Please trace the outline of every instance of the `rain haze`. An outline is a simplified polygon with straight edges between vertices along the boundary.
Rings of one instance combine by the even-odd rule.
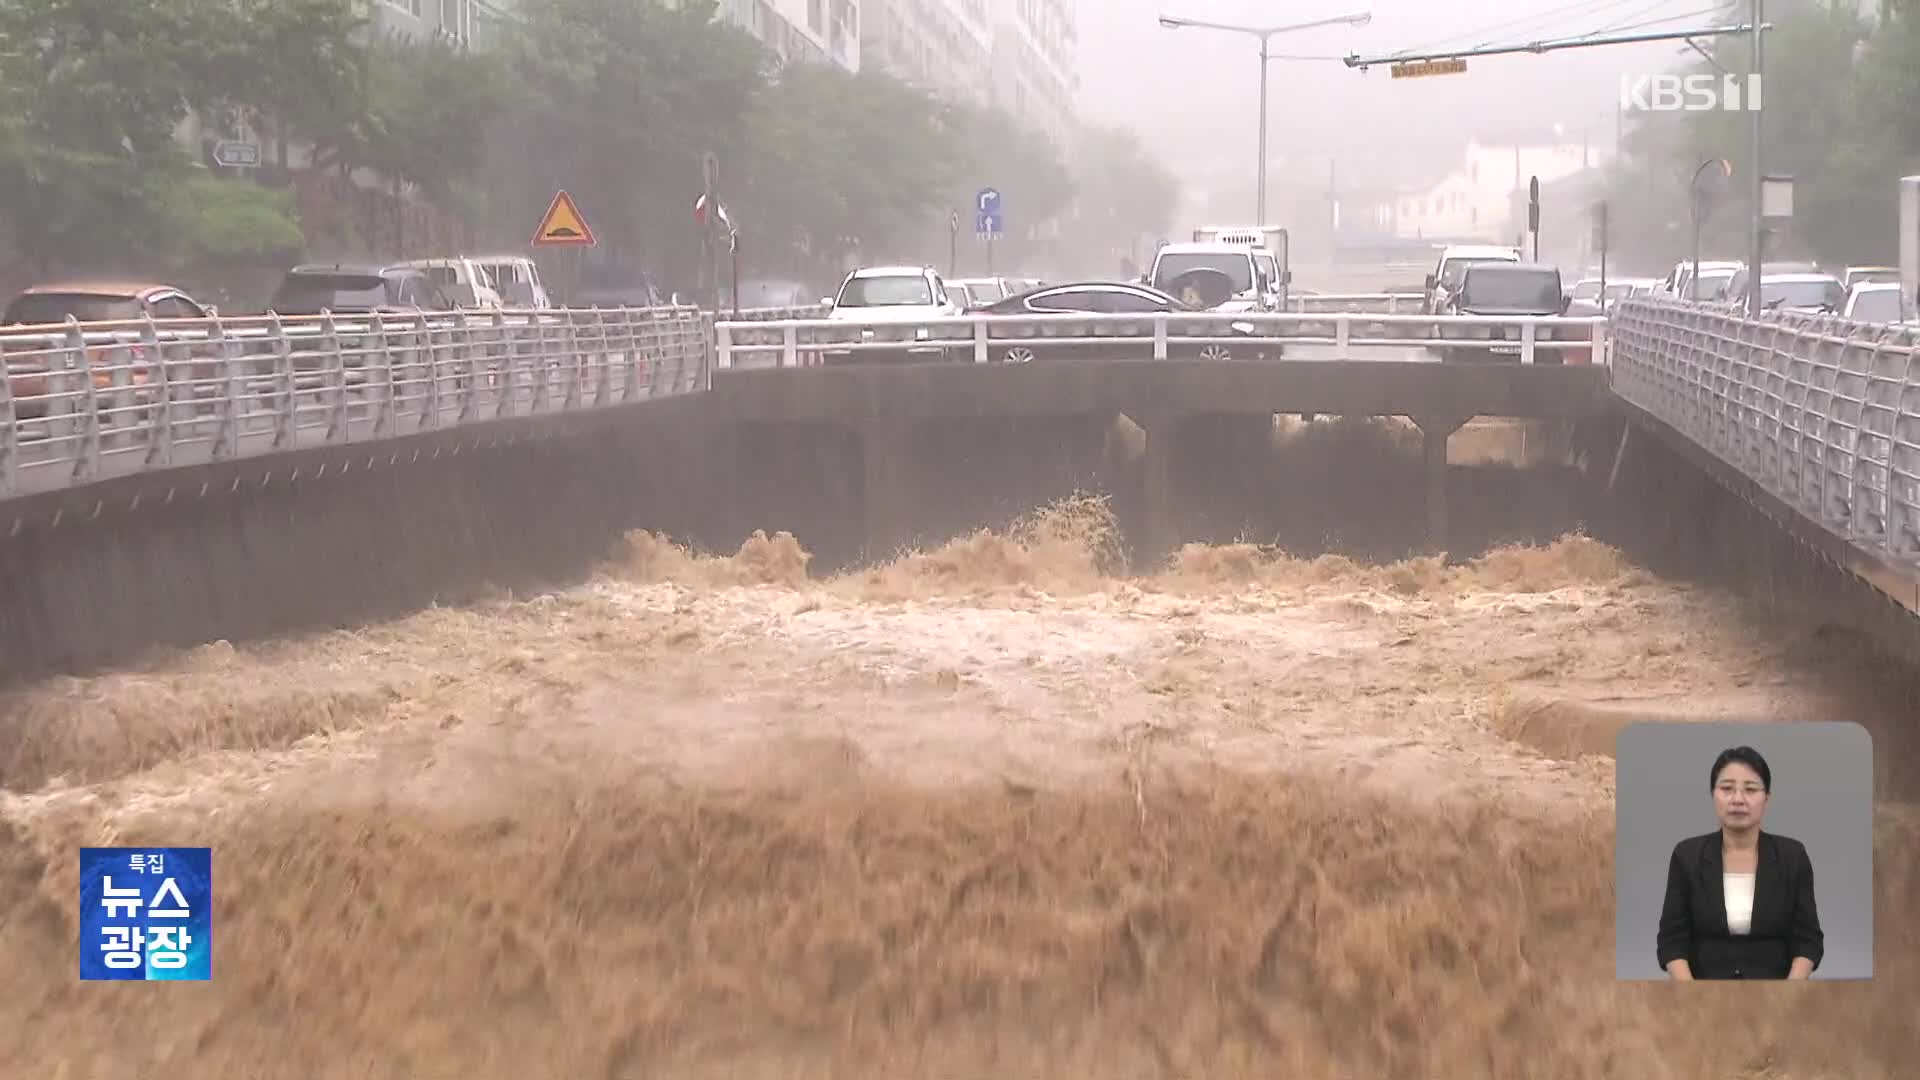
[[[1394,57],[1733,24],[1744,7],[1693,0],[0,0],[0,968],[0,1080],[1359,1080],[1912,1080],[1920,971],[1920,375],[1920,256],[1920,134],[1920,0],[1885,0],[1871,21],[1830,0],[1769,0],[1765,113],[1621,107],[1621,77],[1674,74],[1698,55],[1677,41],[1490,56],[1394,79]],[[1616,740],[1648,720],[1776,755],[1709,782],[1707,757],[1638,783]],[[1873,783],[1795,763],[1771,733],[1841,719],[1871,734]],[[1622,970],[1669,980],[1821,980],[1799,994],[1621,981]],[[1643,812],[1642,858],[1616,858],[1620,779]],[[1841,785],[1874,811],[1804,827]],[[1261,126],[1259,32],[1272,32],[1268,124]],[[1870,948],[1872,981],[1834,977]]]
[[[1465,0],[1443,3],[1415,0],[1271,2],[1260,0],[1089,0],[1083,4],[1082,103],[1091,115],[1136,129],[1189,184],[1250,184],[1258,126],[1258,42],[1251,36],[1211,29],[1162,27],[1162,14],[1246,27],[1285,26],[1364,12],[1372,16],[1367,25],[1322,27],[1274,36],[1270,77],[1269,130],[1271,181],[1326,183],[1330,161],[1343,182],[1371,187],[1419,186],[1460,163],[1467,141],[1539,140],[1558,129],[1562,140],[1602,145],[1616,139],[1620,76],[1671,71],[1693,54],[1675,41],[1472,58],[1465,73],[1395,80],[1384,65],[1366,72],[1346,67],[1340,59],[1521,44],[1543,40],[1735,25],[1743,5],[1708,6],[1697,0]]]

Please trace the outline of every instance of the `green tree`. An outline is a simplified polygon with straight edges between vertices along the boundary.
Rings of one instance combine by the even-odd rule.
[[[1022,124],[1003,109],[956,106],[950,110],[942,138],[958,148],[948,183],[941,187],[947,205],[962,212],[962,229],[970,231],[974,196],[980,188],[991,187],[1001,192],[1005,235],[994,243],[994,269],[996,273],[1038,272],[1034,261],[1057,259],[1060,243],[1059,217],[1072,204],[1076,191],[1075,178],[1063,161],[1061,149],[1045,134]],[[975,248],[970,263],[976,272],[985,272],[984,252]],[[946,213],[936,222],[938,239],[945,240]]]
[[[392,180],[413,182],[430,198],[443,203],[457,201],[474,183],[485,164],[488,127],[503,98],[500,72],[490,59],[453,46],[441,40],[415,41],[386,37],[374,42],[367,52],[365,92],[360,103],[351,152],[359,163],[375,168]]]
[[[1113,275],[1123,259],[1131,259],[1142,249],[1152,251],[1151,245],[1170,230],[1181,189],[1174,175],[1152,155],[1134,132],[1117,128],[1094,128],[1083,134],[1072,156],[1078,191],[1063,242],[1066,252],[1097,276]]]
[[[0,149],[0,213],[17,249],[29,265],[44,272],[61,253],[135,250],[154,239],[154,224],[144,212],[147,178],[180,167],[186,158],[172,134],[189,113],[196,81],[192,46],[207,0],[11,0],[0,7],[0,52],[11,119]]]
[[[370,20],[355,0],[235,0],[220,9],[221,23],[200,39],[206,43],[200,74],[201,97],[221,107],[209,111],[230,128],[238,120],[271,138],[272,159],[284,174],[292,144],[311,145],[319,165],[326,166],[355,141],[356,125],[367,101],[368,55],[366,41]]]
[[[759,99],[750,125],[752,140],[733,213],[746,235],[761,241],[755,248],[773,260],[803,237],[819,271],[832,267],[851,255],[874,262],[910,257],[906,251],[935,215],[943,217],[963,148],[948,139],[939,105],[927,95],[879,73],[852,75],[828,65],[793,65]]]
[[[699,248],[692,208],[702,189],[701,155],[714,152],[726,178],[736,169],[764,76],[765,54],[750,34],[715,20],[713,0],[691,0],[675,9],[633,0],[553,0],[524,8],[524,19],[504,44],[512,107],[495,126],[488,159],[490,217],[504,224],[499,238],[521,244],[556,188],[573,194],[599,235],[605,256],[648,261],[691,277]]]
[[[1897,210],[1895,177],[1914,147],[1901,132],[1913,128],[1911,108],[1920,104],[1920,73],[1911,62],[1918,40],[1909,18],[1873,29],[1849,6],[1802,3],[1770,12],[1762,119],[1766,171],[1794,177],[1794,218],[1784,240],[1770,244],[1769,255],[1810,256],[1837,263],[1892,258],[1892,221]],[[1706,252],[1744,258],[1747,251],[1750,113],[1714,110],[1652,114],[1636,123],[1629,139],[1630,159],[1614,176],[1611,199],[1640,213],[1644,219],[1627,225],[1635,242],[1653,246],[1662,258],[1682,258],[1690,242],[1687,183],[1701,162],[1724,157],[1736,167],[1731,184],[1715,198],[1702,238]],[[1715,62],[1691,65],[1686,73],[1744,72],[1750,67],[1749,43],[1743,37],[1719,39],[1711,51]]]

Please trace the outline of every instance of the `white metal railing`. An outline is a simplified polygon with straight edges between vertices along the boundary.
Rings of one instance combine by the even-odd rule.
[[[504,417],[592,409],[706,388],[712,354],[712,317],[685,307],[285,318],[271,316],[0,328],[0,498],[62,488],[145,469],[229,459],[302,447],[364,442]]]
[[[1288,296],[1288,310],[1292,312],[1379,312],[1389,314],[1420,314],[1426,297],[1420,293],[1296,293]]]
[[[1541,362],[1605,362],[1604,319],[1443,317],[1361,312],[967,316],[912,323],[786,317],[793,312],[765,309],[721,322],[695,308],[676,307],[282,318],[271,316],[0,328],[0,499],[58,489],[143,470],[232,459],[303,447],[360,443],[510,416],[589,409],[706,389],[716,368],[774,367],[901,358],[953,362],[1021,362],[1075,354],[1107,359],[1276,360],[1318,351],[1318,359],[1348,358],[1391,348],[1437,350],[1443,358]]]
[[[1523,364],[1542,362],[1605,362],[1607,322],[1603,317],[1549,317],[1435,316],[1337,312],[1317,313],[1210,313],[1168,314],[979,315],[904,321],[805,319],[718,322],[716,370],[794,367],[888,359],[984,363],[1028,361],[1074,355],[1111,359],[1282,359],[1300,347],[1312,347],[1318,359],[1348,359],[1385,349],[1436,351],[1442,359],[1511,359]]]
[[[1920,564],[1920,368],[1915,359],[1919,339],[1911,326],[1858,324],[1832,316],[1774,315],[1755,320],[1716,306],[1661,299],[1631,299],[1616,304],[1613,316],[1616,338],[1610,378],[1618,395],[1662,420],[1756,482],[1815,523],[1859,549],[1892,561]]]

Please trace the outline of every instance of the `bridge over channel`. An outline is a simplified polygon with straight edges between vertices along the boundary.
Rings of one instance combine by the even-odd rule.
[[[1646,447],[1667,447],[1909,617],[1920,610],[1920,373],[1904,333],[1825,320],[1744,317],[1661,300],[1623,303],[1609,320],[1436,318],[1407,312],[1405,297],[1308,297],[1288,314],[970,317],[921,324],[825,322],[817,312],[760,312],[721,321],[694,309],[561,310],[487,315],[216,319],[204,323],[70,324],[0,334],[8,376],[0,390],[0,678],[84,666],[164,646],[398,613],[468,584],[530,570],[559,574],[592,563],[624,529],[670,519],[711,521],[714,536],[744,524],[742,484],[790,469],[826,470],[854,494],[869,555],[901,538],[912,462],[936,429],[964,429],[966,441],[1007,440],[1005,424],[1094,442],[1117,415],[1146,432],[1136,547],[1161,552],[1175,541],[1171,460],[1184,439],[1269,431],[1275,414],[1407,417],[1422,430],[1427,534],[1436,550],[1448,542],[1447,438],[1473,417],[1535,418],[1575,424],[1590,464],[1611,479]],[[769,432],[832,432],[836,453],[805,461]],[[1502,348],[1445,363],[1440,354],[1463,339]]]

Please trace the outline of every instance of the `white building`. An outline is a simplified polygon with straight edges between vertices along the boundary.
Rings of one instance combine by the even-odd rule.
[[[411,38],[426,35],[439,35],[461,45],[472,44],[477,33],[484,33],[490,23],[501,18],[502,6],[511,0],[373,0],[372,11],[376,27]]]
[[[865,14],[861,29],[863,60],[872,67],[945,100],[985,105],[991,98],[995,0],[865,0]]]
[[[1073,104],[1079,92],[1079,39],[1074,0],[992,0],[994,22],[991,70],[993,102],[1022,121],[1058,140],[1064,141],[1073,123]]]
[[[1373,228],[1399,237],[1508,243],[1514,240],[1516,199],[1523,208],[1528,180],[1536,175],[1544,185],[1580,172],[1599,157],[1592,147],[1547,141],[1501,145],[1469,142],[1461,165],[1435,183],[1398,194],[1390,201],[1376,203],[1370,210]]]
[[[861,0],[719,0],[719,16],[749,31],[779,57],[782,62],[834,63],[849,72],[859,72],[862,61],[862,38]]]

